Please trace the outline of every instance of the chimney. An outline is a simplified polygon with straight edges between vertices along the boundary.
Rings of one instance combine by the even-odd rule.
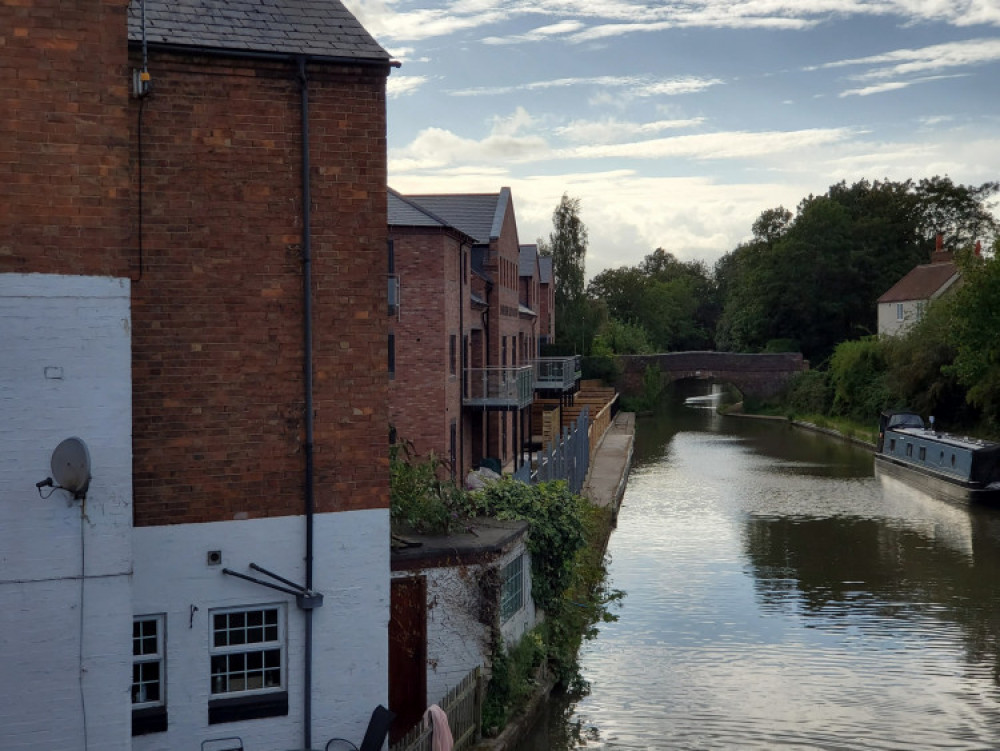
[[[935,244],[935,248],[931,255],[930,260],[932,264],[937,263],[944,263],[952,261],[952,254],[948,251],[944,250],[944,242],[943,233],[938,232],[936,236]]]

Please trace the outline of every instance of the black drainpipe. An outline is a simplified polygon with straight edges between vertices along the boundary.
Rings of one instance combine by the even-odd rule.
[[[304,438],[305,474],[306,558],[305,586],[310,592],[313,588],[314,483],[313,447],[314,435],[312,315],[311,201],[309,135],[309,94],[305,55],[297,58],[301,99],[302,179],[302,223],[303,311],[305,406]],[[313,610],[304,609],[305,627],[303,720],[304,730],[304,748],[311,748],[312,699],[312,660]]]

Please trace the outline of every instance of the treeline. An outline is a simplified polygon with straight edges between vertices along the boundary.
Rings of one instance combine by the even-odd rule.
[[[990,209],[1000,184],[960,185],[945,176],[919,180],[839,182],[822,195],[804,198],[794,212],[780,206],[763,211],[751,228],[752,238],[724,255],[711,269],[701,262],[682,262],[665,249],[658,248],[635,266],[604,270],[583,287],[582,265],[587,235],[577,215],[579,202],[565,198],[554,216],[556,231],[542,247],[553,254],[559,292],[562,248],[574,247],[572,289],[564,289],[555,352],[576,352],[596,356],[701,349],[744,352],[801,351],[816,371],[797,387],[795,397],[825,411],[870,421],[879,408],[903,404],[956,417],[967,426],[985,422],[1000,427],[1000,298],[996,255],[997,222]],[[877,340],[877,298],[918,264],[929,262],[939,234],[946,249],[954,251],[963,271],[963,284],[955,294],[934,307],[910,335],[894,340]],[[569,244],[559,226],[575,228]],[[978,241],[986,249],[981,257],[972,252]]]

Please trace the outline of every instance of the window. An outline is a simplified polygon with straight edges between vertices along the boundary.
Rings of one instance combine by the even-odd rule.
[[[209,704],[209,722],[213,723],[287,714],[288,710],[287,694],[285,690],[285,615],[283,605],[217,610],[211,611],[210,654],[210,681],[212,700]]]
[[[923,462],[926,458],[926,447],[921,446],[919,449],[919,454],[918,458]]]
[[[258,609],[213,612],[212,621],[211,672],[211,691],[213,695],[277,689],[282,687],[282,662],[283,644],[279,606]]]
[[[907,444],[906,447],[906,452],[905,452],[907,457],[912,457],[913,453],[913,444]]]
[[[133,653],[132,696],[133,718],[132,735],[166,731],[167,719],[165,699],[164,614],[135,617],[133,621],[132,649]]]
[[[896,303],[896,321],[904,321],[904,308],[903,303]]]
[[[387,243],[388,295],[388,311],[389,315],[399,316],[400,290],[399,278],[396,272],[395,265],[394,242],[391,238]]]
[[[449,338],[449,372],[453,377],[457,372],[457,336],[453,333]]]
[[[449,427],[449,443],[450,473],[452,481],[456,479],[458,469],[457,464],[457,424],[455,420],[451,420]]]
[[[395,337],[393,333],[389,333],[388,336],[388,374],[390,379],[394,379],[395,369]]]
[[[518,556],[502,568],[501,575],[501,602],[500,607],[501,621],[506,622],[524,607],[523,564],[523,554]]]

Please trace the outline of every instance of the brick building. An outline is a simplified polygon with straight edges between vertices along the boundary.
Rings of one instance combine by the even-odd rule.
[[[0,93],[8,109],[0,124],[0,222],[1,475],[7,488],[2,549],[17,561],[0,577],[0,608],[5,666],[0,747],[19,748],[197,748],[216,737],[240,736],[250,748],[309,747],[333,735],[360,738],[373,706],[386,701],[389,588],[386,369],[386,195],[385,84],[390,58],[337,0],[175,0],[63,2],[29,1],[0,7]],[[74,501],[63,491],[41,502],[33,485],[48,473],[51,450],[66,435],[80,435],[90,448],[93,479],[85,499]],[[303,595],[267,571],[324,596]]]
[[[390,396],[391,421],[399,436],[413,442],[418,453],[453,458],[457,476],[462,477],[486,458],[496,459],[501,467],[519,465],[525,460],[518,450],[527,434],[533,387],[532,363],[536,352],[531,324],[533,313],[526,311],[523,324],[520,297],[520,248],[510,188],[503,188],[495,194],[390,195],[390,230],[399,280],[400,311],[391,320],[394,371]],[[415,401],[421,393],[431,397],[430,415]],[[442,413],[435,404],[446,405]]]

